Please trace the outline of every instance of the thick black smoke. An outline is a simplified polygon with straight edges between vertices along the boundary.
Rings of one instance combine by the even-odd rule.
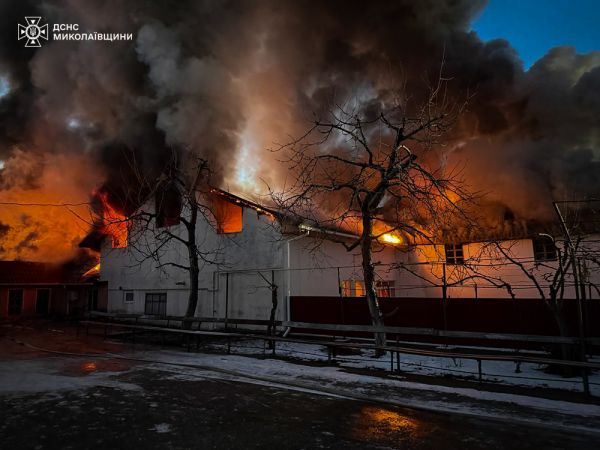
[[[149,177],[158,174],[171,148],[183,148],[189,154],[209,159],[223,186],[242,190],[250,177],[276,184],[284,175],[266,149],[304,131],[312,114],[338,103],[352,102],[360,108],[383,108],[392,102],[401,86],[415,104],[427,94],[427,81],[435,81],[443,60],[451,96],[459,100],[470,96],[469,109],[448,141],[452,161],[464,165],[468,181],[492,199],[506,204],[521,218],[548,216],[551,199],[590,196],[600,191],[597,177],[600,135],[600,51],[580,56],[570,47],[554,48],[526,72],[514,49],[505,40],[481,41],[469,26],[485,5],[484,0],[310,1],[209,0],[203,1],[44,1],[29,4],[15,0],[1,3],[0,75],[10,80],[11,92],[0,100],[0,158],[8,162],[18,152],[39,159],[39,164],[26,165],[13,158],[12,174],[0,169],[0,189],[9,190],[17,178],[39,189],[39,176],[31,170],[43,170],[48,154],[79,154],[99,163],[108,189],[118,189],[123,180],[124,154],[132,151]],[[82,31],[135,33],[133,42],[46,42],[40,50],[25,49],[15,36],[16,23],[25,15],[42,14],[49,23],[78,23]]]

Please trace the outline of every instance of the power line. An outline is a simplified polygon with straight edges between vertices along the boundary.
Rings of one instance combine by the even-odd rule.
[[[12,202],[4,202],[0,201],[0,205],[13,206],[24,206],[47,207],[69,207],[84,206],[86,205],[91,207],[92,203],[91,202],[69,203],[34,203]]]

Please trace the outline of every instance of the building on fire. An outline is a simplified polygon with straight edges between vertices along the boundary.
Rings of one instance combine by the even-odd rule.
[[[303,224],[287,224],[277,212],[219,189],[212,189],[208,195],[213,219],[201,218],[196,226],[196,238],[207,255],[216,255],[214,261],[201,263],[199,281],[199,300],[195,316],[213,318],[268,319],[271,311],[273,287],[276,287],[277,301],[276,319],[352,323],[368,321],[368,317],[353,318],[351,305],[360,305],[365,289],[361,274],[359,248],[349,252],[338,241],[351,241],[355,236],[338,230],[325,230]],[[410,237],[402,234],[383,236],[374,256],[377,266],[376,290],[383,307],[393,320],[394,301],[404,300],[403,305],[414,304],[412,313],[417,319],[409,325],[435,325],[442,318],[436,306],[425,310],[423,305],[438,305],[440,300],[467,301],[490,300],[471,304],[471,310],[482,308],[481,314],[493,314],[494,303],[510,299],[524,305],[533,300],[540,304],[540,290],[547,291],[550,277],[556,272],[560,255],[559,235],[531,232],[493,242],[450,242],[437,244],[410,242]],[[90,234],[83,245],[100,250],[100,282],[107,285],[106,308],[109,312],[177,316],[185,315],[189,290],[189,274],[176,265],[184,266],[187,260],[187,249],[174,239],[161,249],[161,264],[140,254],[140,245],[129,245],[126,230],[116,231],[112,228]],[[586,299],[600,299],[596,283],[599,279],[597,269],[587,262],[581,262],[578,288]],[[145,245],[152,248],[155,230],[166,227],[175,236],[183,232],[183,225],[159,214],[153,229],[144,233]],[[575,285],[570,271],[561,287],[563,298],[575,298]],[[592,233],[586,238],[591,252],[597,252],[598,235]],[[526,273],[529,269],[536,279],[537,286]],[[521,314],[514,309],[504,320],[512,321],[511,314]],[[429,316],[437,318],[434,324],[425,320]],[[455,310],[453,314],[469,314]],[[151,201],[146,207],[154,208]]]

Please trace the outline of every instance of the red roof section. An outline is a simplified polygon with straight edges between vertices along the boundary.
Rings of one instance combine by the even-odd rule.
[[[68,282],[68,275],[62,267],[54,264],[22,261],[0,261],[0,284],[51,284]]]

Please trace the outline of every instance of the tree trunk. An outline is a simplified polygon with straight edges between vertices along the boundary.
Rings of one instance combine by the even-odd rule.
[[[368,304],[372,324],[375,326],[384,326],[384,321],[376,293],[375,286],[375,273],[372,261],[372,224],[370,215],[363,212],[363,232],[361,245],[362,261],[362,265],[367,304]],[[384,332],[376,332],[374,335],[376,346],[385,346],[386,342],[386,336]],[[381,356],[385,351],[379,350],[376,353]]]
[[[188,300],[188,304],[184,320],[182,326],[185,329],[191,329],[197,306],[198,302],[198,287],[199,269],[198,267],[197,256],[195,264],[191,264],[189,272],[190,278],[190,288]]]
[[[568,337],[570,333],[569,327],[567,322],[559,310],[551,307],[553,316],[558,326],[559,332],[561,337]],[[577,360],[577,350],[572,344],[559,344],[559,353],[558,357],[563,360]],[[565,377],[571,377],[577,375],[578,370],[575,368],[563,365],[555,367],[549,367],[549,371],[553,373],[557,373]]]
[[[275,317],[278,304],[278,287],[272,280],[271,293],[272,307],[271,309],[267,333],[270,337],[271,336],[275,335]],[[269,341],[269,349],[273,348],[273,341]]]
[[[182,328],[187,329],[191,329],[198,302],[199,272],[199,264],[196,243],[195,231],[198,211],[195,204],[191,206],[191,216],[187,231],[188,233],[188,252],[189,266],[190,286],[187,309],[184,319],[182,323]]]

